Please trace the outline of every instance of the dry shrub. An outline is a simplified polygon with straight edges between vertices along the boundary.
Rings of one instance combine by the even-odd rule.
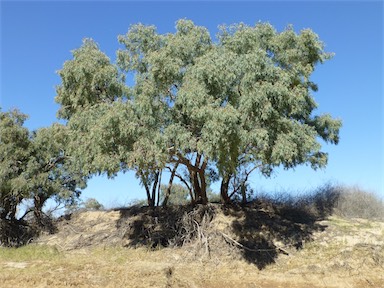
[[[292,193],[282,193],[269,195],[264,193],[258,198],[264,202],[273,204],[286,211],[294,210],[308,213],[309,217],[313,217],[317,220],[321,220],[333,214],[343,217],[350,218],[379,219],[384,219],[384,202],[374,193],[363,189],[357,186],[352,187],[337,185],[331,183],[327,183],[301,196],[292,196]]]
[[[262,192],[258,194],[254,201],[270,207],[275,207],[280,211],[285,211],[296,219],[291,219],[295,221],[302,221],[305,219],[297,219],[293,214],[309,217],[307,220],[312,221],[322,220],[333,213],[338,201],[341,192],[340,187],[327,183],[311,191],[294,197],[295,193],[287,191],[276,193],[270,193]]]
[[[335,208],[338,202],[340,195],[341,191],[339,187],[331,184],[332,183],[327,183],[321,186],[320,186],[311,193],[309,193],[306,195],[298,198],[296,202],[296,206],[308,211],[308,213],[314,216],[317,220],[321,220],[333,214]]]
[[[351,218],[378,219],[384,219],[384,203],[375,193],[364,190],[357,186],[352,187],[340,187],[340,196],[334,213],[342,217]]]
[[[210,224],[216,213],[213,205],[198,205],[197,208],[190,211],[188,213],[184,213],[180,220],[178,224],[179,227],[176,239],[179,241],[170,241],[170,244],[176,246],[185,245],[186,243],[190,243],[196,239],[198,239],[200,243],[207,243],[207,234],[210,227]]]
[[[159,246],[166,247],[179,247],[189,243],[200,237],[204,237],[204,231],[208,226],[214,216],[215,210],[211,204],[207,205],[198,205],[195,207],[188,205],[171,205],[167,207],[135,207],[122,210],[122,216],[117,224],[118,230],[120,227],[126,229],[123,238],[128,239],[127,246],[139,246],[143,245],[148,247],[155,248]]]

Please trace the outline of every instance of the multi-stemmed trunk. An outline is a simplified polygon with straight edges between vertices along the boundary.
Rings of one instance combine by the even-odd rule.
[[[206,168],[208,163],[208,159],[201,154],[196,152],[196,156],[193,164],[191,161],[180,154],[178,154],[178,163],[184,164],[188,170],[194,196],[192,200],[193,200],[194,204],[208,204],[207,191],[206,193],[207,187],[205,174],[206,172]]]

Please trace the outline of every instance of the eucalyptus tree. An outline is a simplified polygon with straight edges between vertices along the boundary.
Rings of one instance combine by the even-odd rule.
[[[25,196],[33,201],[33,205],[32,210],[37,224],[44,226],[44,218],[43,209],[44,205],[48,199],[52,199],[58,204],[69,205],[78,199],[80,195],[80,190],[86,187],[87,176],[80,170],[76,170],[72,164],[73,158],[67,154],[67,147],[69,140],[68,130],[66,126],[56,123],[49,127],[41,128],[33,132],[31,136],[31,145],[30,154],[24,176],[27,180],[27,190],[29,195]]]
[[[279,34],[270,24],[258,24],[252,27],[242,24],[221,28],[217,42],[213,42],[207,29],[193,25],[193,21],[181,20],[176,24],[176,34],[159,35],[153,26],[134,25],[126,35],[118,37],[127,49],[118,52],[119,65],[126,71],[136,73],[136,83],[134,89],[135,104],[146,103],[145,110],[160,127],[159,133],[164,136],[170,162],[187,167],[196,198],[206,204],[206,170],[209,163],[214,163],[221,179],[221,195],[224,201],[229,201],[228,192],[229,182],[240,165],[250,165],[250,172],[257,167],[265,175],[269,175],[273,168],[281,165],[288,169],[300,164],[308,163],[315,169],[326,165],[327,154],[322,152],[318,137],[328,142],[337,144],[341,122],[328,115],[313,116],[313,112],[317,105],[310,93],[318,88],[309,78],[316,65],[330,58],[331,54],[324,51],[322,43],[314,32],[308,29],[296,34],[291,26]]]
[[[22,126],[27,118],[27,115],[23,114],[17,110],[12,110],[8,112],[2,112],[0,109],[0,220],[16,221],[16,217],[17,207],[26,196],[27,194],[27,183],[22,174],[26,171],[30,150],[29,130]]]
[[[197,26],[190,20],[178,20],[175,33],[159,34],[154,26],[132,25],[126,35],[120,35],[118,39],[125,47],[117,52],[117,65],[111,63],[108,57],[91,41],[85,41],[82,47],[73,52],[74,59],[66,62],[59,73],[63,83],[58,86],[56,100],[61,106],[58,115],[67,120],[76,140],[72,146],[77,152],[86,171],[112,174],[134,168],[147,190],[148,202],[154,206],[154,192],[163,169],[169,169],[172,178],[177,177],[192,191],[191,200],[207,204],[207,180],[221,180],[221,199],[227,203],[234,191],[229,192],[230,182],[242,173],[240,184],[243,190],[250,173],[256,170],[267,176],[277,167],[282,166],[287,169],[303,164],[309,164],[315,169],[326,166],[328,155],[321,150],[320,138],[325,142],[338,144],[341,121],[333,118],[329,115],[314,115],[317,104],[312,95],[318,86],[309,79],[317,64],[330,59],[332,55],[326,52],[318,36],[308,28],[297,33],[290,27],[279,33],[269,24],[259,23],[252,27],[242,24],[221,27],[216,39],[212,39],[206,28]],[[135,76],[135,83],[132,88],[124,85],[124,73]]]
[[[153,206],[155,202],[154,197],[160,172],[155,160],[159,155],[158,151],[152,148],[158,140],[154,122],[151,126],[145,117],[146,114],[140,111],[140,107],[134,106],[131,90],[124,85],[125,76],[119,72],[117,66],[112,64],[107,56],[99,50],[98,45],[91,39],[85,39],[81,47],[73,51],[73,59],[65,62],[63,68],[58,72],[63,82],[57,88],[56,101],[61,104],[58,116],[67,120],[72,140],[68,148],[74,156],[76,167],[89,175],[106,173],[108,177],[114,177],[118,172],[133,169],[146,190],[149,205]]]
[[[65,153],[69,139],[66,126],[57,124],[31,132],[23,125],[28,116],[16,110],[6,112],[0,112],[0,219],[4,220],[15,221],[18,207],[24,200],[32,200],[33,206],[25,212],[24,216],[30,212],[34,212],[34,217],[38,224],[43,224],[43,207],[48,198],[63,203],[74,201],[80,194],[80,188],[85,188],[87,177],[81,171],[75,170],[70,157]]]

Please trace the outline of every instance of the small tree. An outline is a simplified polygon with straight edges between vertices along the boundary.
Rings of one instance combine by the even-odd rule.
[[[169,199],[167,200],[168,204],[175,205],[184,205],[190,202],[190,194],[188,189],[184,186],[180,184],[174,183],[171,188],[171,190],[169,194]],[[161,185],[161,193],[160,198],[163,202],[167,191],[168,187],[165,185]]]
[[[34,217],[37,223],[43,225],[43,206],[49,198],[57,202],[70,203],[80,196],[79,188],[85,188],[87,176],[78,170],[75,170],[70,157],[65,153],[69,138],[67,127],[57,124],[30,133],[23,125],[27,116],[16,110],[8,112],[0,112],[0,219],[12,221],[16,221],[16,213],[18,205],[25,199],[31,199],[33,203],[32,209],[26,211],[24,215],[33,211]]]
[[[44,225],[43,218],[43,207],[48,199],[53,199],[57,202],[67,205],[75,201],[80,195],[80,189],[86,188],[87,175],[84,175],[80,170],[75,170],[70,156],[66,154],[69,138],[67,127],[59,124],[55,124],[46,128],[41,128],[33,132],[31,138],[31,153],[28,161],[27,168],[24,175],[28,183],[27,187],[29,195],[28,197],[32,199],[34,204],[33,211],[35,219],[38,224]]]
[[[23,127],[24,122],[28,117],[17,110],[13,110],[8,112],[2,112],[0,109],[0,220],[16,221],[16,217],[17,207],[21,202],[28,195],[27,184],[24,174],[27,169],[27,165],[30,154],[30,147],[29,130]]]
[[[84,203],[84,207],[88,210],[100,210],[104,209],[104,206],[100,203],[94,198],[88,198]]]

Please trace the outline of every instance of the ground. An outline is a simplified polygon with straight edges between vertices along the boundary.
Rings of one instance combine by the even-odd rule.
[[[158,211],[151,213],[141,210],[87,211],[60,220],[56,233],[43,235],[28,245],[20,248],[0,248],[0,287],[221,287],[384,287],[384,222],[360,219],[349,219],[333,216],[320,220],[304,221],[295,213],[259,206],[252,210],[210,207],[211,212],[197,213],[192,208],[186,212],[194,217],[177,222],[179,210],[166,213]],[[183,224],[188,233],[181,236],[164,223],[174,223],[173,227]]]

